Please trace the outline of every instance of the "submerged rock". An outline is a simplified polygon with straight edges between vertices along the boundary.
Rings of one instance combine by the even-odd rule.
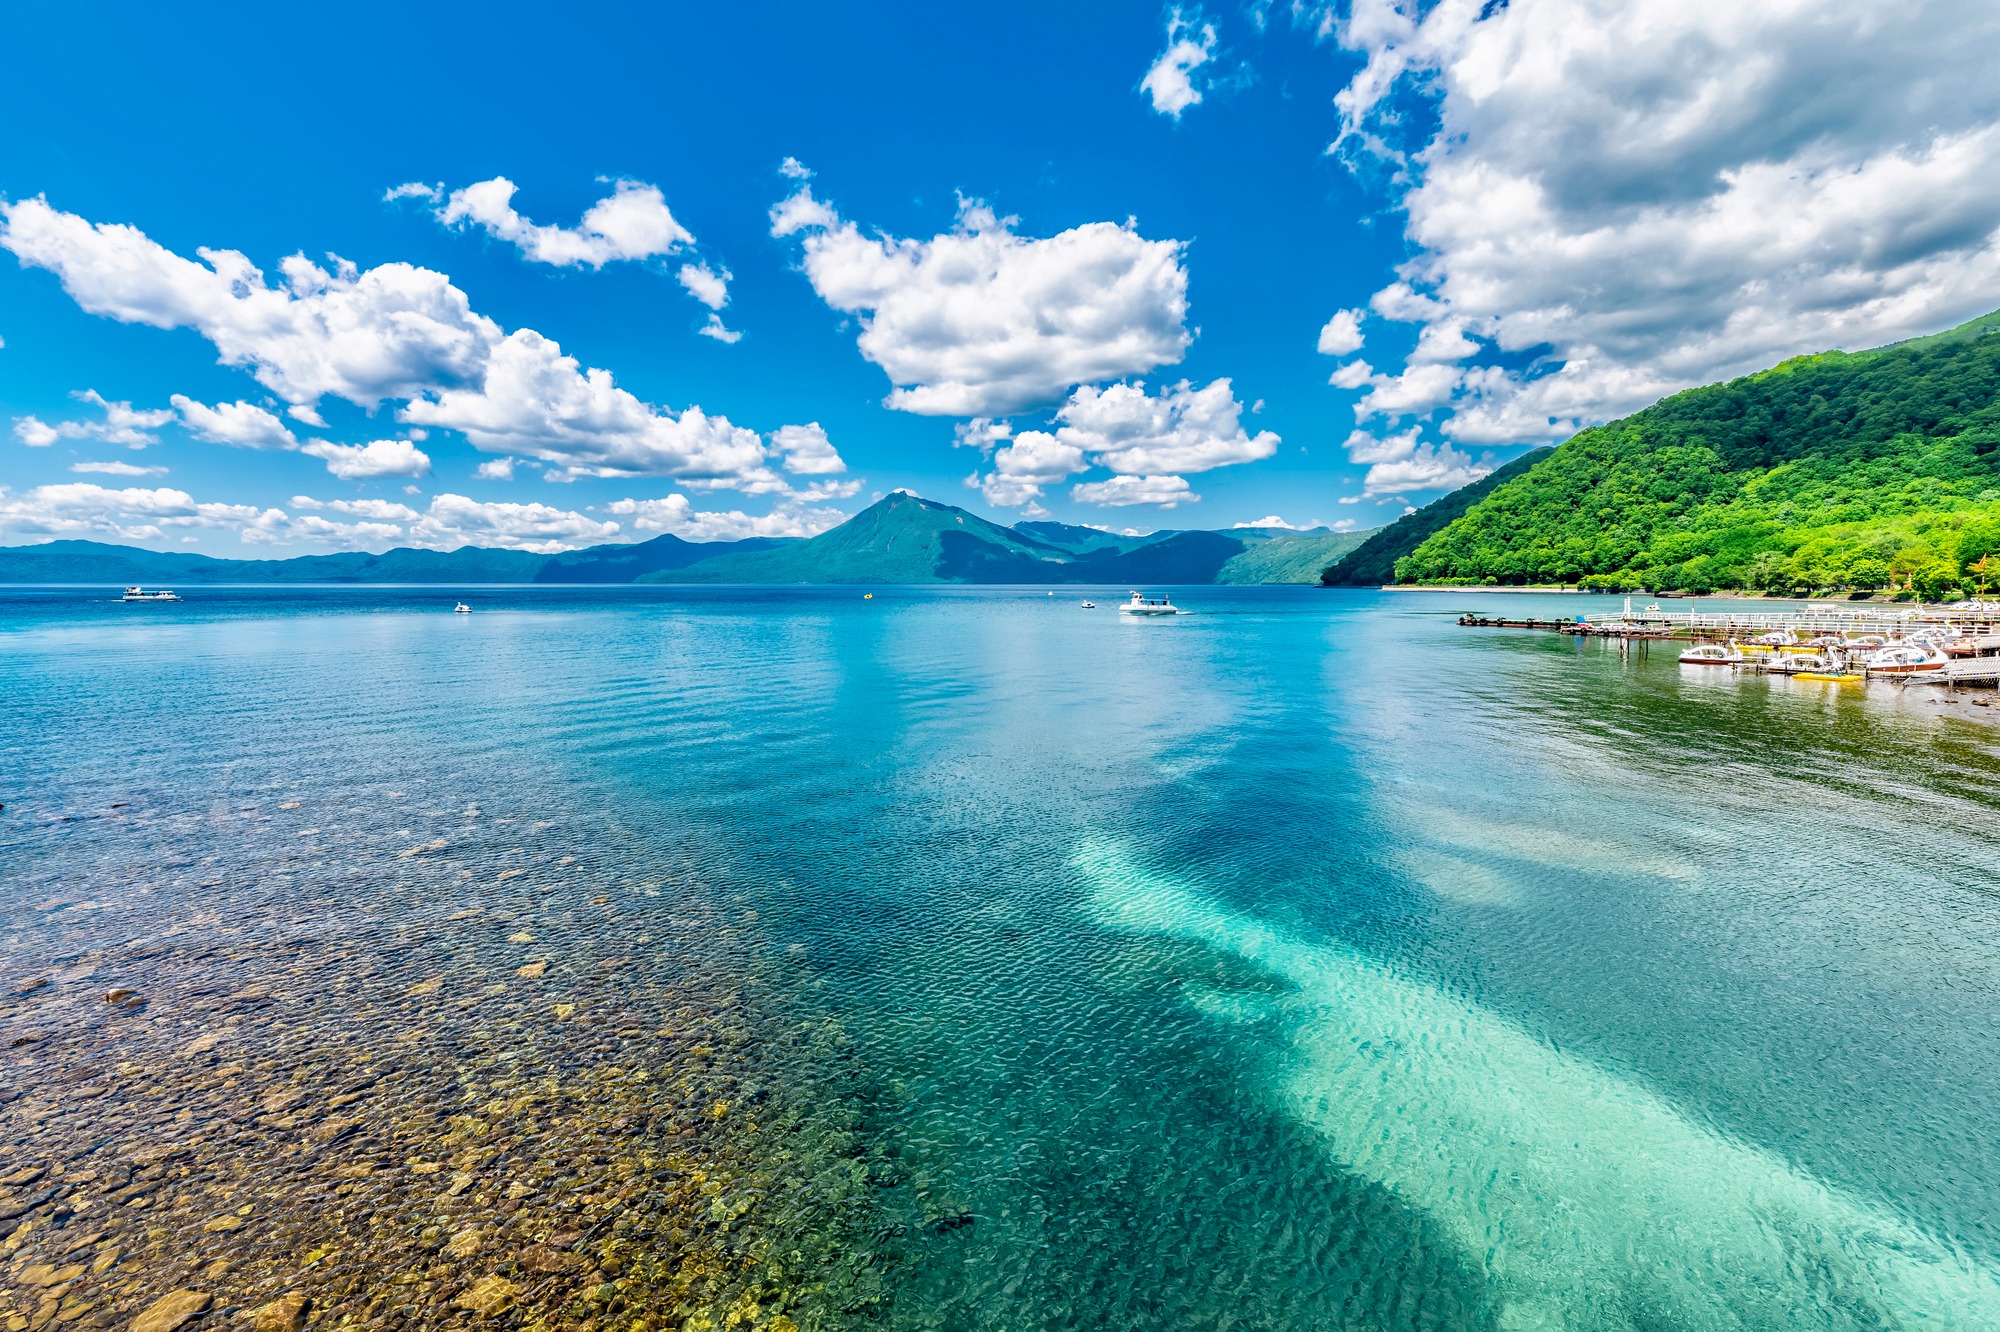
[[[206,1312],[213,1303],[212,1295],[202,1291],[183,1289],[169,1293],[154,1302],[130,1324],[130,1332],[173,1332],[194,1318]]]

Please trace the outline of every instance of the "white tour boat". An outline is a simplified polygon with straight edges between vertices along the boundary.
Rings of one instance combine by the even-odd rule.
[[[1093,609],[1097,608],[1096,603],[1086,600],[1081,603],[1081,608],[1088,609]]]
[[[1733,645],[1707,644],[1693,647],[1679,655],[1679,663],[1689,665],[1738,665],[1744,662],[1744,656]]]
[[[161,590],[147,591],[139,586],[127,586],[121,598],[122,602],[177,602],[181,600],[177,593],[171,590]]]
[[[1183,612],[1173,604],[1168,596],[1156,601],[1144,598],[1141,593],[1135,590],[1131,594],[1130,599],[1120,607],[1120,612],[1127,615],[1144,616],[1176,615]]]

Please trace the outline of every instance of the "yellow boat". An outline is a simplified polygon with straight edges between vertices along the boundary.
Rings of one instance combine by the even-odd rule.
[[[1792,677],[1801,680],[1813,680],[1840,683],[1861,683],[1864,679],[1864,675],[1853,673],[1814,672],[1797,672]]]

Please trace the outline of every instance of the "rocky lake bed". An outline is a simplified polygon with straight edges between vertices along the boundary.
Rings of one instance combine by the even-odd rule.
[[[79,787],[7,802],[0,837],[8,872],[0,921],[0,1326],[11,1332],[64,1328],[237,1328],[498,1326],[582,1332],[840,1327],[866,1320],[885,1295],[901,1223],[892,1218],[893,1169],[869,1148],[856,1066],[839,1025],[783,1002],[802,960],[760,938],[755,913],[725,908],[673,873],[632,874],[645,857],[604,851],[619,831],[504,809],[505,800],[330,782],[331,794],[297,782],[237,791],[203,808]]]

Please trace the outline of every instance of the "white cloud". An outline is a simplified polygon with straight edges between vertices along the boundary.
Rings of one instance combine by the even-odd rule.
[[[303,496],[296,496],[291,499],[292,506],[313,509],[324,509],[373,520],[406,522],[418,520],[419,513],[410,507],[396,502],[374,499],[319,501]]]
[[[791,179],[798,180],[807,180],[814,174],[795,157],[787,156],[782,162],[779,168],[781,174]]]
[[[1365,344],[1359,323],[1366,312],[1359,309],[1343,309],[1335,313],[1322,328],[1317,338],[1317,350],[1321,355],[1344,356],[1357,351]]]
[[[241,253],[203,248],[199,264],[171,253],[131,226],[93,223],[55,210],[39,198],[0,204],[0,244],[28,265],[53,271],[79,306],[91,313],[159,328],[192,327],[216,346],[223,364],[249,368],[260,383],[290,403],[310,405],[329,393],[370,408],[390,397],[409,397],[434,384],[463,382],[475,376],[501,331],[493,322],[471,312],[467,298],[442,275],[398,262],[361,272],[343,263],[331,274],[297,255],[281,263],[285,283],[277,288]]]
[[[407,440],[385,439],[361,445],[344,445],[321,441],[313,441],[302,446],[299,451],[323,461],[331,474],[342,480],[363,480],[387,477],[417,477],[429,474],[431,459]]]
[[[1155,111],[1178,119],[1187,108],[1201,102],[1204,90],[1196,85],[1195,72],[1214,58],[1217,39],[1216,29],[1211,23],[1201,23],[1197,29],[1180,8],[1175,8],[1167,21],[1167,46],[1141,81],[1140,89],[1149,95]]]
[[[1012,437],[1010,442],[993,453],[994,471],[966,477],[966,484],[978,487],[988,504],[1013,508],[1033,502],[1041,495],[1043,486],[1059,482],[1087,467],[1082,448],[1044,431],[1026,431]]]
[[[327,428],[327,424],[319,412],[311,405],[295,403],[286,409],[286,415],[308,426],[323,429]]]
[[[1443,0],[1427,6],[1364,0],[1325,24],[1367,63],[1338,97],[1343,152],[1403,153],[1408,238],[1418,250],[1402,278],[1371,302],[1378,313],[1427,325],[1417,358],[1451,381],[1446,435],[1464,440],[1530,442],[1639,407],[1668,391],[1766,366],[1800,351],[1871,346],[1950,325],[2000,305],[2000,86],[1991,77],[2000,10],[1986,0],[1936,0],[1891,8],[1869,0],[1749,4],[1712,0],[1638,7],[1612,0],[1546,0],[1495,7],[1478,0]],[[1473,338],[1543,357],[1533,373],[1451,368]],[[1391,415],[1408,395],[1388,394],[1372,408]],[[1424,127],[1413,141],[1391,143],[1410,125]]]
[[[261,510],[253,506],[197,503],[187,492],[169,488],[108,488],[90,482],[43,485],[18,494],[0,486],[0,533],[7,536],[100,538],[124,541],[158,540],[171,531],[208,528],[242,530],[254,524],[284,519],[282,510]]]
[[[1094,462],[1124,474],[1202,471],[1272,456],[1281,440],[1268,430],[1252,436],[1241,426],[1242,405],[1234,398],[1231,380],[1223,377],[1198,390],[1184,379],[1156,396],[1146,393],[1143,383],[1120,383],[1101,389],[1080,386],[1057,412],[1060,440],[1089,454]]]
[[[821,425],[816,421],[801,425],[786,425],[771,434],[772,448],[782,455],[784,470],[795,475],[837,475],[847,471],[846,464],[835,449]]]
[[[1201,497],[1192,492],[1188,482],[1180,476],[1144,476],[1118,475],[1103,481],[1078,484],[1072,488],[1071,497],[1073,501],[1111,507],[1148,504],[1170,509],[1181,503],[1197,502]]]
[[[702,336],[708,337],[727,345],[733,345],[742,339],[742,331],[730,329],[724,325],[719,314],[711,313],[706,323],[697,331]]]
[[[1360,526],[1358,520],[1352,519],[1341,519],[1330,525],[1334,532],[1347,532],[1355,530]]]
[[[1234,529],[1255,528],[1273,528],[1296,531],[1309,530],[1305,527],[1292,524],[1275,514],[1260,519],[1247,522],[1239,522],[1232,525]]]
[[[528,259],[556,266],[601,268],[606,263],[672,254],[694,243],[693,236],[672,216],[658,187],[629,179],[615,182],[614,193],[589,207],[576,228],[533,224],[515,210],[511,200],[519,187],[503,176],[453,191],[436,214],[447,225],[477,224],[495,237],[513,243]]]
[[[616,386],[609,371],[583,368],[554,342],[524,328],[493,346],[477,387],[442,390],[405,406],[401,418],[413,424],[459,430],[482,451],[525,456],[559,465],[574,474],[606,476],[664,475],[730,484],[761,471],[766,455],[759,435],[692,406],[677,416],[662,413]]]
[[[297,447],[297,440],[277,415],[245,400],[208,406],[176,393],[169,398],[185,425],[200,439],[239,447],[291,449]]]
[[[1146,241],[1131,224],[1090,223],[1041,239],[1016,236],[1012,223],[976,201],[961,201],[956,229],[925,241],[865,235],[802,187],[772,210],[772,233],[780,237],[804,231],[804,271],[818,294],[831,308],[861,315],[860,352],[885,371],[894,387],[886,406],[925,415],[999,416],[1054,402],[1072,386],[1136,374],[1182,358],[1191,338],[1185,328],[1187,280],[1180,241]]]
[[[721,310],[728,302],[728,284],[733,276],[726,267],[718,271],[705,262],[683,264],[678,273],[678,282],[696,299],[715,312]]]
[[[383,195],[383,202],[393,202],[406,198],[421,198],[435,202],[443,197],[443,184],[433,185],[417,182],[411,182],[389,188]]]
[[[1413,490],[1454,490],[1490,474],[1493,466],[1476,460],[1447,444],[1428,444],[1421,441],[1422,427],[1412,427],[1402,432],[1381,437],[1359,429],[1351,433],[1345,445],[1350,462],[1370,467],[1364,478],[1363,499]]]
[[[503,457],[482,462],[475,469],[474,476],[479,479],[511,481],[514,477],[515,459]]]
[[[388,399],[407,401],[398,415],[408,424],[463,430],[475,448],[545,461],[580,474],[670,476],[719,482],[763,474],[764,455],[758,435],[693,407],[679,415],[652,407],[616,386],[609,371],[585,368],[532,329],[505,334],[442,275],[398,262],[363,271],[343,263],[330,273],[296,256],[283,262],[284,283],[274,288],[241,253],[203,249],[204,265],[180,258],[129,226],[94,224],[35,199],[0,203],[0,243],[27,264],[54,271],[73,298],[89,312],[154,327],[193,327],[216,346],[224,363],[244,367],[281,399],[309,410],[325,394],[371,408]]]
[[[117,461],[105,462],[86,461],[72,464],[67,470],[80,474],[95,474],[128,477],[157,476],[166,474],[169,469],[164,466],[141,466]]]
[[[647,533],[670,533],[691,541],[723,541],[754,537],[811,537],[842,523],[849,516],[833,509],[816,509],[792,502],[781,503],[766,515],[752,515],[739,511],[698,511],[685,495],[673,494],[660,499],[623,499],[604,506],[604,512],[631,518],[634,530]]]
[[[100,408],[104,419],[97,421],[66,421],[49,424],[32,415],[17,418],[13,429],[17,438],[27,447],[47,447],[60,439],[99,440],[140,450],[159,441],[152,432],[174,420],[175,414],[172,409],[153,409],[135,410],[129,401],[108,401],[94,389],[74,392],[69,396],[80,402]]]
[[[1334,386],[1352,390],[1368,384],[1374,375],[1373,369],[1366,360],[1355,360],[1341,365],[1330,375],[1328,383]]]
[[[415,544],[446,550],[468,545],[525,550],[537,553],[551,553],[614,540],[619,532],[619,523],[594,521],[582,514],[537,503],[485,503],[450,493],[435,496],[426,512],[409,530]]]

